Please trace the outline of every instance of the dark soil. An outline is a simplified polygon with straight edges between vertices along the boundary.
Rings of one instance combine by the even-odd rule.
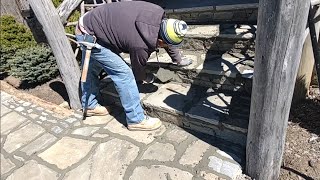
[[[291,109],[289,120],[284,154],[280,177],[281,180],[290,180],[311,179],[320,180],[320,94],[318,88],[311,88],[310,96],[309,99],[294,106]],[[14,85],[17,88],[27,93],[38,97],[46,101],[54,103],[58,105],[66,101],[68,102],[68,98],[66,90],[61,78],[57,78],[44,84],[32,87],[28,87],[18,86],[19,82],[13,79],[7,78],[5,80],[10,84]]]

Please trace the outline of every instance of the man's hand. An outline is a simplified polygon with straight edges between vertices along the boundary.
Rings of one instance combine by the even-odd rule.
[[[193,61],[191,61],[193,60],[186,57],[182,57],[182,60],[176,64],[181,67],[187,66],[191,64],[192,64]]]

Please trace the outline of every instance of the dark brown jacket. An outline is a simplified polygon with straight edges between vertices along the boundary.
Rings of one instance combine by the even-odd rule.
[[[118,53],[122,52],[129,53],[134,73],[137,80],[141,80],[145,79],[145,69],[146,63],[151,53],[157,49],[157,42],[161,21],[164,16],[164,11],[160,6],[150,3],[142,1],[130,1],[126,2],[119,2],[103,5],[92,10],[84,16],[83,24],[87,32],[97,37],[97,42],[101,45],[112,50],[113,52]],[[171,47],[166,49],[173,61],[180,61],[181,59],[179,52],[175,48]]]

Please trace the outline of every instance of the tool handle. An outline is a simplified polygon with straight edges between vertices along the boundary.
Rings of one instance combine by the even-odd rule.
[[[88,69],[89,65],[90,57],[91,53],[91,49],[87,49],[86,52],[84,61],[83,66],[81,78],[81,82],[86,82]]]

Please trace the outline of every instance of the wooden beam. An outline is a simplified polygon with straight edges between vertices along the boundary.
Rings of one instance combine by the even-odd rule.
[[[311,4],[312,6],[320,4],[320,0],[311,0]]]
[[[304,42],[302,54],[297,76],[294,93],[293,99],[293,103],[297,103],[305,99],[309,93],[309,89],[311,82],[313,69],[314,69],[315,62],[314,55],[312,47],[310,32],[310,28],[307,28],[308,33],[306,38]],[[320,21],[315,21],[316,40],[320,39],[319,38],[320,25]],[[313,7],[313,12],[312,12],[314,19],[318,17],[320,14],[320,8],[316,6]]]
[[[255,70],[253,80],[253,88],[252,92],[250,116],[247,141],[246,162],[246,171],[253,179],[262,180],[273,180],[279,177],[288,120],[295,81],[302,50],[304,36],[310,4],[310,0],[303,1],[299,0],[259,0],[258,25],[256,43]]]
[[[70,104],[71,108],[76,109],[80,109],[81,107],[79,96],[79,90],[80,70],[74,54],[70,44],[65,34],[64,28],[61,23],[60,18],[58,14],[51,1],[52,0],[29,0],[30,5],[34,13],[42,26],[44,32],[47,38],[48,42],[52,49],[57,62],[58,67],[63,80],[70,100]]]
[[[67,22],[67,20],[71,14],[80,4],[83,0],[64,0],[59,6],[57,9],[59,15],[61,19],[62,24],[66,24]]]

